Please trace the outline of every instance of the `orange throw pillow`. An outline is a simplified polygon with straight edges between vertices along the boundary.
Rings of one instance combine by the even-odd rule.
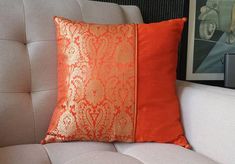
[[[178,47],[185,19],[176,19],[158,23],[144,24],[108,25],[93,24],[89,24],[81,22],[74,22],[64,18],[58,17],[54,18],[57,30],[58,60],[58,102],[55,110],[46,136],[42,143],[69,141],[79,140],[84,141],[96,141],[111,142],[115,141],[126,142],[148,142],[152,141],[157,142],[174,143],[185,147],[189,146],[184,136],[182,126],[180,121],[179,104],[175,88]]]

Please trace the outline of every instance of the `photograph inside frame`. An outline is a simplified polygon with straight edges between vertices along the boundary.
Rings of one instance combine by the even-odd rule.
[[[235,53],[235,0],[190,0],[189,15],[189,22],[188,45],[187,63],[187,67],[186,80],[224,80],[224,55],[228,53]]]

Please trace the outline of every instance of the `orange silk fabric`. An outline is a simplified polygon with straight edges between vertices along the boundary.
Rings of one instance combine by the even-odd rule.
[[[138,99],[137,98],[138,106],[136,132],[136,141],[142,142],[147,141],[164,142],[175,143],[184,147],[188,147],[187,141],[183,135],[184,134],[180,120],[179,103],[176,92],[176,85],[175,87],[178,48],[178,44],[181,38],[181,34],[185,20],[183,19],[177,19],[156,23],[138,25],[138,77],[138,87],[137,91]]]
[[[135,82],[136,38],[136,25],[94,25],[82,23],[75,23],[62,18],[56,17],[55,22],[57,27],[58,53],[58,103],[52,118],[50,126],[46,137],[44,143],[60,141],[82,140],[103,141],[108,142],[117,141],[130,142],[134,141],[136,116],[135,99]]]
[[[115,141],[128,142],[140,142],[149,141],[174,143],[188,148],[187,140],[185,139],[180,121],[179,104],[176,93],[175,80],[176,82],[176,68],[178,49],[178,44],[180,40],[184,21],[183,19],[177,19],[159,23],[147,24],[106,25],[88,24],[80,22],[75,22],[59,17],[55,17],[55,22],[57,29],[58,59],[58,102],[55,110],[46,136],[42,143],[69,141],[78,140],[111,142]]]

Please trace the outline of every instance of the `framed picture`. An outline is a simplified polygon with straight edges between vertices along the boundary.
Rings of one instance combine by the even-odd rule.
[[[187,65],[186,68],[186,80],[224,80],[224,55],[227,53],[235,53],[235,0],[190,0],[189,7],[189,15],[188,38]]]

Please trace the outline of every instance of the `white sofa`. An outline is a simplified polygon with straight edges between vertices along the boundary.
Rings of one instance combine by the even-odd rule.
[[[120,6],[116,4],[87,1],[88,0],[0,0],[0,164],[61,164],[65,163],[70,164],[111,164],[137,164],[141,163],[150,164],[211,164],[218,163],[231,164],[235,163],[235,91],[221,88],[213,87],[178,81],[177,84],[179,96],[181,103],[181,113],[186,135],[190,144],[192,145],[193,151],[171,144],[149,143],[133,143],[129,144],[123,143],[74,142],[66,143],[55,143],[43,145],[39,144],[40,140],[44,137],[53,111],[56,103],[57,91],[57,67],[55,33],[55,28],[52,19],[55,15],[65,17],[74,20],[82,20],[87,22],[106,23],[143,23],[142,17],[138,8],[134,6]]]

